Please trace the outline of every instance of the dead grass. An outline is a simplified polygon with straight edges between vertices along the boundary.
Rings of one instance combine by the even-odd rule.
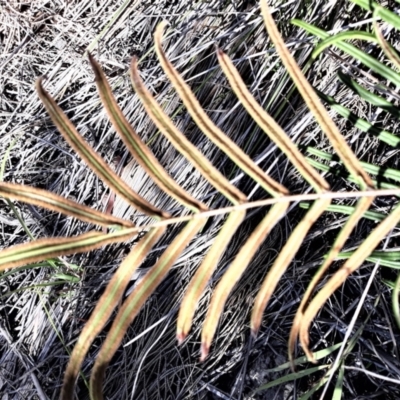
[[[258,199],[262,194],[251,180],[244,177],[194,126],[162,72],[152,49],[152,34],[158,22],[166,18],[171,24],[170,38],[164,42],[169,57],[184,75],[215,122],[273,176],[297,193],[306,188],[293,169],[259,131],[240,106],[227,85],[216,62],[212,46],[217,43],[230,53],[257,99],[264,104],[296,142],[326,150],[331,148],[298,97],[286,98],[289,89],[286,76],[269,44],[257,7],[252,1],[179,2],[127,1],[35,1],[30,2],[14,1],[0,2],[0,160],[10,145],[17,138],[6,164],[4,179],[47,189],[103,210],[108,190],[68,147],[49,120],[34,90],[34,80],[41,75],[47,75],[46,86],[76,124],[84,137],[110,163],[118,159],[122,176],[143,196],[166,209],[177,210],[177,204],[162,194],[128,155],[100,107],[91,71],[84,53],[89,46],[105,70],[126,115],[173,177],[199,199],[207,199],[216,207],[224,205],[224,200],[216,196],[199,175],[159,134],[145,113],[131,87],[127,73],[130,57],[135,54],[141,57],[140,69],[146,83],[185,133],[210,159],[246,193]],[[204,364],[199,364],[199,333],[213,286],[236,252],[239,243],[258,219],[260,211],[253,212],[230,248],[201,302],[192,333],[183,346],[178,349],[175,339],[175,316],[185,287],[220,226],[217,217],[184,252],[171,273],[142,311],[128,333],[125,344],[108,370],[106,389],[107,399],[249,399],[249,392],[266,380],[262,369],[275,366],[286,359],[286,342],[294,312],[312,271],[321,261],[333,237],[325,228],[333,224],[338,228],[345,222],[341,215],[327,214],[304,245],[290,270],[284,277],[266,313],[263,331],[255,344],[250,340],[248,325],[252,301],[265,272],[300,216],[294,209],[260,250],[247,273],[229,300],[211,356]],[[0,392],[3,399],[57,399],[68,355],[80,331],[106,284],[131,245],[127,243],[84,255],[66,258],[54,268],[49,265],[18,271],[0,280]],[[365,300],[364,311],[375,309],[376,317],[371,319],[349,364],[355,366],[374,365],[380,373],[398,377],[400,369],[397,351],[398,332],[393,332],[388,289],[376,278],[373,293]],[[325,307],[312,329],[316,349],[341,341],[371,268],[366,264]],[[331,2],[314,0],[307,6],[300,2],[286,2],[279,13],[280,27],[291,46],[298,48],[297,59],[303,62],[310,50],[304,35],[286,22],[295,16],[330,27],[332,14],[339,27],[348,23],[345,7],[332,9]],[[23,204],[15,204],[33,237],[72,235],[89,230],[85,224]],[[338,120],[343,133],[361,158],[377,164],[396,162],[391,150]],[[309,73],[313,84],[329,94],[337,94],[348,107],[355,97],[337,86],[334,73],[340,61],[334,57],[326,57]],[[9,206],[0,199],[0,249],[26,241],[27,234]],[[394,389],[388,384],[353,370],[346,375],[345,386],[349,397],[378,392],[385,396]],[[311,382],[301,382],[258,398],[296,398]],[[113,214],[132,219],[135,213],[122,201],[117,200]],[[362,222],[348,247],[354,247],[371,228],[371,224]],[[98,337],[84,366],[83,373],[88,374],[103,337]],[[159,255],[154,251],[138,274],[132,278],[132,286]],[[357,379],[369,379],[371,393],[360,393]],[[78,399],[87,399],[87,390],[81,378],[77,392]],[[337,191],[347,185],[343,179],[333,178],[333,186]],[[170,230],[160,245],[159,250],[168,244],[176,231]],[[356,107],[369,118],[368,108],[357,99]],[[72,284],[57,273],[76,278]],[[377,306],[373,302],[378,295],[382,299]]]

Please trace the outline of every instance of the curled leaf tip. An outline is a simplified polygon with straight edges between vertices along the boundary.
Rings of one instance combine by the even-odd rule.
[[[161,34],[162,32],[165,28],[165,27],[169,25],[168,21],[164,20],[162,21],[158,24],[158,25],[156,29],[157,31],[161,31]]]
[[[101,80],[101,72],[100,68],[101,68],[95,59],[93,55],[89,52],[88,53],[88,58],[91,65],[93,71],[95,75],[95,80],[97,81]]]
[[[203,363],[208,356],[210,348],[208,344],[204,343],[202,343],[201,348],[201,353],[199,361]]]
[[[308,350],[306,353],[306,354],[308,361],[314,364],[317,364],[317,361],[314,356],[312,352]]]
[[[258,326],[256,327],[252,327],[251,330],[251,335],[254,340],[258,338],[257,337],[259,332],[259,328]]]
[[[44,75],[39,76],[36,81],[36,86],[38,85],[42,85],[43,81],[46,81],[48,79],[48,75],[44,74]]]
[[[308,331],[305,331],[304,333],[304,328],[303,330],[300,334],[300,341],[304,352],[309,362],[316,364],[317,363],[314,356],[313,352],[309,349],[309,338]]]
[[[296,368],[295,363],[293,357],[289,357],[289,361],[290,369],[294,374],[296,372]]]
[[[43,81],[45,80],[45,76],[39,76],[36,80],[35,84],[36,88],[37,91],[39,95],[46,93],[43,87]]]
[[[185,340],[187,336],[188,335],[182,332],[178,332],[176,336],[176,338],[178,342],[178,346],[181,346],[184,340]]]
[[[134,55],[133,57],[132,55],[131,62],[131,70],[137,71],[137,68],[138,60],[136,55]]]

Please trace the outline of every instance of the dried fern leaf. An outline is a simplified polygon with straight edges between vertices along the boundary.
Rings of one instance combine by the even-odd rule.
[[[74,400],[74,386],[84,359],[90,347],[97,335],[101,332],[115,308],[120,301],[129,282],[135,270],[139,267],[146,257],[149,252],[165,232],[166,227],[160,227],[151,230],[135,245],[114,274],[96,305],[80,334],[77,342],[70,357],[65,373],[61,396],[62,400]]]
[[[385,39],[380,29],[377,21],[376,18],[379,12],[379,10],[375,10],[373,16],[373,20],[374,32],[379,43],[381,47],[385,54],[388,58],[394,65],[397,69],[400,69],[400,58],[396,51],[393,48]],[[398,29],[400,25],[397,25]]]
[[[229,57],[219,49],[217,51],[218,60],[233,90],[240,101],[248,112],[260,127],[274,142],[285,154],[310,185],[318,192],[325,190],[329,190],[329,185],[315,170],[308,162],[291,140],[287,136],[283,130],[275,121],[257,102],[251,94],[244,83]]]
[[[320,216],[331,203],[331,199],[326,199],[322,198],[314,202],[312,206],[300,222],[293,231],[285,245],[281,250],[275,261],[269,271],[256,297],[251,317],[251,330],[253,335],[256,336],[260,328],[263,313],[279,281],[297,252],[309,230]]]
[[[10,268],[15,268],[26,264],[30,264],[45,260],[50,258],[79,253],[84,253],[90,251],[108,244],[120,242],[128,240],[138,232],[140,228],[129,228],[106,234],[94,231],[73,237],[67,238],[63,237],[38,239],[32,242],[16,245],[0,252],[0,272]]]
[[[377,246],[390,232],[400,221],[400,205],[398,205],[373,231],[361,244],[353,254],[334,275],[330,278],[326,284],[317,294],[312,300],[305,311],[301,321],[300,330],[300,340],[303,349],[310,361],[314,361],[313,353],[309,349],[309,337],[308,332],[310,325],[320,308],[322,308],[326,301],[334,292],[338,288],[345,282],[349,275],[358,269],[364,261],[373,251]]]
[[[332,120],[324,106],[321,103],[317,95],[311,85],[304,76],[301,70],[288,50],[281,36],[271,15],[267,4],[267,0],[261,0],[261,9],[266,28],[281,60],[291,77],[310,110],[313,114],[321,128],[325,133],[346,167],[351,174],[359,181],[359,185],[363,189],[373,186],[371,179],[361,166],[359,161],[345,140]]]
[[[45,190],[33,188],[29,186],[10,183],[0,182],[0,196],[4,197],[4,198],[16,200],[41,207],[73,217],[93,224],[111,227],[134,227],[133,223],[98,211],[86,206],[80,204],[76,202],[57,195]]]
[[[42,86],[42,80],[40,77],[36,83],[36,87],[38,94],[51,118],[53,122],[66,140],[82,158],[93,171],[115,192],[123,198],[134,207],[148,215],[157,218],[168,218],[169,214],[157,208],[133,191],[110,167],[102,158],[98,156],[95,152],[82,138],[72,123],[53,99]]]
[[[213,293],[204,324],[203,323],[202,334],[201,355],[200,360],[204,361],[207,356],[221,315],[228,297],[251,261],[254,255],[273,228],[284,215],[290,203],[276,203],[269,211],[243,245],[232,263],[224,274]]]
[[[118,313],[96,359],[91,375],[90,384],[90,394],[92,399],[103,400],[102,387],[102,383],[107,366],[120,345],[129,326],[139,312],[142,306],[165,277],[181,253],[205,223],[205,219],[196,218],[186,224],[183,229],[164,252],[156,264],[144,277],[125,301]]]
[[[200,210],[207,211],[207,206],[193,197],[179,186],[164,169],[152,152],[144,143],[129,123],[119,107],[113,95],[110,87],[100,66],[89,52],[89,59],[95,74],[97,88],[103,105],[114,127],[121,137],[124,143],[129,150],[134,159],[139,163],[154,181],[163,191],[193,211],[196,212]]]
[[[230,213],[214,241],[211,247],[200,266],[191,280],[185,294],[180,307],[177,324],[177,339],[179,344],[181,344],[191,329],[192,321],[199,300],[205,288],[217,266],[230,241],[243,221],[246,214],[246,210],[241,210]]]
[[[312,279],[305,293],[297,310],[292,326],[289,338],[288,350],[291,367],[294,371],[294,354],[296,341],[299,334],[300,325],[303,319],[306,307],[317,284],[336,258],[353,230],[360,219],[368,209],[374,200],[374,197],[364,197],[359,200],[355,208],[336,238],[332,247],[329,252],[327,257],[322,265]]]
[[[259,167],[252,161],[250,157],[223,132],[216,126],[203,109],[188,85],[173,66],[166,56],[162,48],[162,34],[167,22],[161,22],[157,27],[154,35],[155,45],[155,49],[162,67],[172,84],[175,88],[196,124],[208,138],[228,156],[235,164],[249,175],[267,191],[272,196],[277,197],[288,193],[287,189],[282,185],[271,178]]]
[[[246,202],[246,197],[241,191],[231,184],[193,144],[175,127],[173,123],[143,84],[138,72],[136,59],[132,59],[131,70],[132,83],[147,112],[163,135],[167,137],[178,151],[191,162],[210,183],[220,192],[234,204]]]
[[[300,93],[319,124],[328,137],[344,165],[362,189],[373,188],[373,181],[363,168],[361,164],[341,134],[325,108],[321,103],[317,95],[310,84],[306,79],[285,45],[271,16],[266,1],[261,1],[261,7],[262,13],[267,30],[283,63],[287,69]],[[307,299],[302,303],[301,308],[295,318],[289,340],[289,347],[290,359],[293,367],[293,351],[295,338],[301,329],[300,325],[304,319],[302,314],[305,306],[315,286],[323,274],[334,260],[357,223],[372,202],[374,198],[365,198],[360,200],[355,210],[341,231],[327,259],[317,274],[315,278],[309,287],[307,294]],[[265,298],[269,298],[269,289],[270,282],[267,278],[256,299],[256,305],[255,309],[263,305]],[[262,320],[256,315],[254,320],[252,316],[252,329],[253,327],[253,321],[257,326]],[[266,296],[261,301],[257,300],[263,290]],[[264,284],[268,288],[264,290]],[[274,274],[271,270],[270,274]]]

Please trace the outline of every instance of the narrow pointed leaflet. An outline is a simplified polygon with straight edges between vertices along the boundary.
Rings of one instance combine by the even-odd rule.
[[[303,315],[300,328],[300,342],[305,353],[310,361],[314,361],[313,353],[309,349],[309,337],[308,332],[310,325],[320,308],[324,305],[327,300],[335,291],[339,287],[345,282],[349,275],[358,269],[364,261],[373,251],[377,246],[390,232],[400,221],[400,205],[397,205],[395,209],[384,219],[360,245],[350,258],[346,260],[339,270],[334,274],[312,300]]]
[[[185,294],[180,307],[177,324],[177,339],[179,344],[181,344],[191,329],[192,321],[195,312],[200,298],[218,264],[230,241],[243,221],[246,214],[246,210],[240,210],[231,212],[218,233],[209,251],[200,266],[191,280]]]
[[[137,209],[148,215],[158,218],[169,217],[169,214],[157,208],[134,192],[111,168],[82,138],[72,123],[53,99],[42,86],[42,80],[40,77],[36,83],[37,92],[52,120],[67,141],[97,175],[114,191]]]
[[[26,264],[30,264],[60,256],[82,253],[90,251],[108,244],[120,242],[128,239],[137,234],[139,228],[128,228],[107,234],[103,234],[99,232],[92,231],[84,234],[72,237],[58,237],[38,239],[32,242],[16,245],[0,252],[0,271],[21,266]]]
[[[373,188],[372,180],[362,167],[359,161],[343,137],[327,111],[320,101],[317,95],[311,85],[304,76],[301,70],[288,50],[280,34],[272,17],[267,4],[267,0],[261,0],[261,9],[267,31],[282,61],[310,110],[314,115],[318,123],[327,136],[349,172],[359,181],[359,185],[363,188]]]
[[[115,308],[120,301],[133,273],[142,263],[150,251],[165,232],[166,227],[159,228],[154,228],[149,232],[135,245],[114,274],[112,278],[98,302],[89,319],[86,323],[75,345],[72,353],[64,376],[64,380],[61,395],[62,400],[74,400],[74,386],[84,359],[90,347],[97,335],[101,332]]]
[[[239,202],[246,202],[246,196],[242,193],[226,179],[198,149],[178,130],[170,119],[165,113],[144,85],[139,75],[136,58],[133,58],[131,65],[131,71],[132,83],[144,106],[147,112],[163,135],[167,137],[178,151],[191,162],[210,183],[227,198],[235,204]]]
[[[143,305],[165,277],[181,253],[205,223],[206,219],[202,218],[196,218],[186,224],[182,230],[175,238],[161,256],[157,262],[144,277],[133,291],[124,302],[116,317],[96,359],[91,375],[90,384],[90,395],[92,400],[103,400],[102,385],[105,371],[110,361],[120,345],[129,326],[135,318]]]
[[[29,186],[3,182],[0,182],[0,195],[6,198],[25,202],[29,204],[38,206],[70,216],[74,217],[83,221],[104,226],[133,227],[133,223],[98,211],[65,198],[45,190],[33,188]]]
[[[224,274],[213,293],[204,324],[202,330],[201,360],[204,361],[207,356],[221,315],[228,297],[248,266],[254,255],[268,235],[280,219],[284,216],[290,203],[277,203],[271,208],[244,244],[228,269]]]
[[[373,181],[363,168],[361,164],[341,134],[325,108],[321,103],[316,93],[310,84],[304,76],[300,68],[286,47],[282,38],[270,13],[266,0],[261,0],[261,9],[266,28],[284,65],[291,76],[295,84],[310,110],[334,147],[343,163],[353,177],[357,182],[362,190],[370,189],[374,187]],[[295,318],[289,340],[289,348],[290,358],[293,367],[293,360],[292,351],[294,347],[295,336],[301,331],[304,332],[304,327],[299,325],[304,323],[305,319],[302,314],[306,303],[313,289],[322,275],[328,268],[339,252],[360,218],[369,207],[373,200],[373,199],[361,199],[355,211],[351,216],[339,235],[326,261],[311,284],[307,293],[307,300],[302,302],[300,310]],[[268,283],[264,282],[263,287],[256,299],[256,304],[258,308],[266,299],[259,299],[263,290],[268,298]],[[252,329],[258,329],[261,320],[261,316],[254,313],[252,319]]]
[[[167,58],[162,48],[162,35],[166,22],[161,22],[157,27],[154,35],[156,52],[164,71],[177,91],[188,111],[197,125],[207,137],[229,157],[233,162],[250,176],[264,188],[269,193],[275,197],[284,194],[288,194],[287,189],[267,175],[261,168],[257,166],[243,150],[215,125],[203,109],[188,85]]]
[[[110,87],[100,66],[89,52],[89,59],[95,74],[97,87],[103,104],[114,127],[121,137],[124,143],[129,150],[131,154],[145,170],[159,187],[171,196],[189,208],[193,211],[206,210],[207,206],[193,197],[179,186],[164,169],[152,152],[144,143],[129,123],[119,107],[113,95]]]

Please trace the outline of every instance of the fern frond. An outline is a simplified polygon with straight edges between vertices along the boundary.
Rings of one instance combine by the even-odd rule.
[[[145,232],[115,272],[82,331],[74,348],[66,370],[61,398],[67,400],[74,399],[74,387],[83,362],[93,342],[109,320],[117,305],[122,303],[96,359],[90,381],[91,400],[103,400],[103,381],[106,369],[122,342],[128,328],[143,306],[172,268],[179,256],[201,230],[210,216],[226,214],[226,218],[198,269],[190,281],[179,311],[177,323],[177,339],[180,344],[189,333],[199,300],[230,243],[245,219],[247,208],[271,206],[241,247],[214,290],[201,334],[201,361],[207,357],[228,297],[241,278],[257,251],[276,225],[286,214],[291,201],[305,199],[304,195],[292,196],[287,188],[264,172],[254,161],[211,120],[188,85],[167,57],[162,47],[162,34],[166,23],[161,23],[154,34],[155,49],[162,67],[198,128],[228,157],[271,196],[254,203],[249,202],[246,194],[234,185],[220,171],[176,126],[142,81],[135,57],[130,68],[132,84],[147,113],[159,130],[171,143],[232,206],[214,210],[181,187],[169,174],[130,124],[115,100],[110,86],[100,66],[89,53],[89,59],[94,72],[100,99],[114,127],[132,156],[161,190],[184,208],[180,215],[174,217],[138,194],[88,145],[62,110],[42,85],[42,78],[37,81],[37,91],[50,117],[67,142],[105,184],[134,208],[154,220],[141,228],[128,221],[108,215],[46,191],[9,183],[0,183],[0,196],[38,206],[114,230],[109,233],[91,232],[70,238],[46,238],[15,246],[0,252],[0,271],[49,258],[85,252],[113,243],[126,241],[141,232]],[[374,190],[376,182],[368,174],[377,174],[376,168],[358,159],[321,102],[320,97],[329,102],[336,111],[351,119],[351,112],[313,89],[287,48],[272,17],[266,0],[261,0],[261,10],[267,31],[283,64],[316,120],[328,138],[340,160],[349,173],[348,181],[357,183],[361,191],[352,195],[360,198],[354,207],[346,211],[349,215],[321,266],[309,285],[295,316],[289,340],[289,360],[294,369],[293,355],[298,337],[309,360],[314,361],[313,353],[309,349],[308,330],[317,313],[338,287],[370,256],[377,245],[400,222],[400,205],[388,217],[367,212],[379,191]],[[331,203],[334,197],[344,197],[343,193],[332,193],[327,181],[317,170],[328,172],[329,168],[324,162],[333,159],[329,154],[310,148],[307,153],[322,158],[323,163],[305,156],[280,126],[254,98],[227,54],[217,48],[218,61],[233,91],[249,115],[279,148],[314,191],[309,197],[315,200],[290,235],[268,272],[256,297],[251,317],[251,331],[255,336],[260,328],[264,311],[281,279],[316,221],[326,211],[335,209]],[[356,37],[378,42],[397,66],[399,59],[384,39],[375,23],[375,36],[358,32],[348,32],[334,37],[311,25],[296,21],[297,25],[323,40],[313,53],[313,60],[328,46],[333,45],[359,59],[366,65],[400,86],[400,78],[393,70],[343,40]],[[122,299],[133,272],[142,264],[170,225],[182,223],[182,228],[127,298]],[[382,221],[353,253],[340,253],[360,219],[367,216]],[[391,103],[374,96],[344,76],[344,81],[372,103],[398,116]],[[342,267],[329,279],[327,284],[312,298],[316,285],[336,258],[347,258]],[[396,146],[400,140],[389,132],[373,132],[382,140]],[[396,22],[400,21],[374,4],[374,14]],[[357,120],[358,126],[366,132],[372,127],[367,121]],[[399,180],[399,172],[391,170],[384,175],[391,179]],[[367,8],[366,0],[351,0]],[[396,185],[386,182],[387,187],[398,190]]]

